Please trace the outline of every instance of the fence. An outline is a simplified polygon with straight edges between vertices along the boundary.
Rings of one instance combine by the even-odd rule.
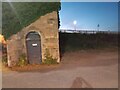
[[[101,33],[114,34],[118,34],[120,32],[114,31],[103,31],[91,30],[76,30],[64,29],[60,29],[59,32],[68,33],[77,33],[88,34],[92,34]]]

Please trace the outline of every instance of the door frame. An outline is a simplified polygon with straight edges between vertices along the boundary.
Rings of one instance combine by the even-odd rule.
[[[26,50],[26,54],[27,58],[26,56],[28,64],[29,62],[28,54],[27,45],[27,40],[26,39],[28,34],[32,32],[35,32],[39,34],[40,40],[40,42],[39,40],[40,44],[41,48],[40,46],[41,52],[41,60],[40,64],[43,62],[42,57],[42,49],[43,51],[42,46],[43,48],[42,43],[42,36],[40,32],[35,30],[31,30],[25,34],[25,44]]]

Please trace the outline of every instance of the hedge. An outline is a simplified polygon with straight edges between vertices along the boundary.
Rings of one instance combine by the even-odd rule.
[[[61,3],[59,2],[13,2],[9,3],[7,2],[3,2],[2,5],[2,34],[6,37],[4,38],[9,38],[11,35],[16,33],[22,29],[24,27],[28,25],[38,19],[39,17],[44,15],[53,11],[58,11],[62,8],[60,7]]]

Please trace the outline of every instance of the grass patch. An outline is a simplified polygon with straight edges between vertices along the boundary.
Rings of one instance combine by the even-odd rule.
[[[47,65],[53,64],[57,64],[57,59],[55,58],[53,58],[52,54],[51,56],[49,50],[47,49],[46,48],[45,57],[43,64],[49,64]]]
[[[17,66],[21,66],[20,67],[24,66],[28,64],[27,62],[26,55],[25,54],[21,54],[19,58],[19,60],[17,64]]]

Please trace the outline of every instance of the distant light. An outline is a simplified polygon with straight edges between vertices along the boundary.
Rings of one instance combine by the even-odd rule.
[[[9,0],[7,0],[7,2],[12,2]]]
[[[73,24],[76,25],[77,23],[76,19],[75,21],[74,19]]]

